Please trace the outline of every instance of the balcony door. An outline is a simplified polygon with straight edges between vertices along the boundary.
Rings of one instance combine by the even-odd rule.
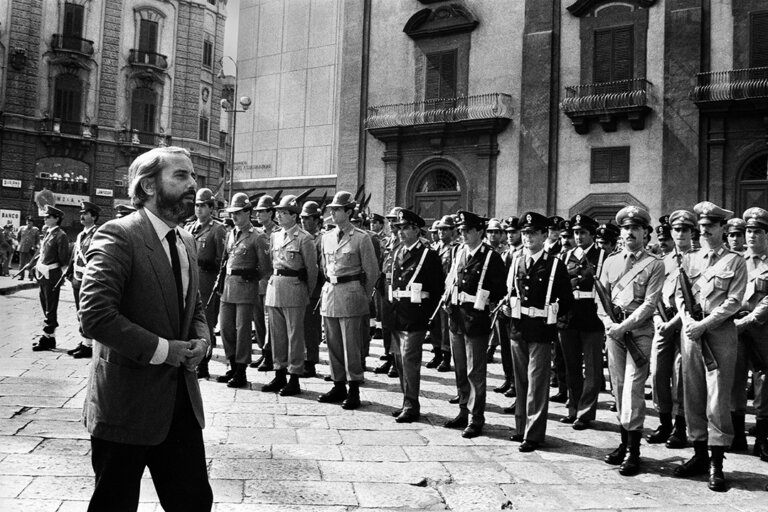
[[[71,3],[65,3],[64,10],[63,33],[62,47],[65,49],[79,51],[81,50],[81,42],[83,34],[84,16],[84,6]]]
[[[418,181],[413,194],[413,200],[409,202],[417,213],[429,224],[447,214],[453,214],[463,207],[461,187],[456,175],[446,168],[435,167],[425,173]]]
[[[742,172],[737,185],[737,208],[736,215],[740,216],[746,209],[754,206],[758,206],[764,208],[768,205],[768,154],[764,154],[752,159],[746,166]]]
[[[131,115],[131,129],[137,131],[141,143],[146,144],[155,145],[156,106],[157,102],[156,95],[151,89],[140,87],[133,91]]]

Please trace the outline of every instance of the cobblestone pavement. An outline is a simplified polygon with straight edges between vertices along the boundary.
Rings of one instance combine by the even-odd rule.
[[[485,434],[470,441],[440,425],[458,412],[446,401],[454,395],[453,375],[422,369],[422,421],[412,424],[396,424],[389,412],[401,402],[396,380],[368,372],[361,394],[364,406],[356,411],[343,411],[338,405],[320,404],[315,399],[330,386],[320,378],[302,380],[303,394],[292,398],[259,391],[270,376],[249,369],[250,389],[234,390],[212,380],[201,382],[208,423],[204,432],[216,512],[256,511],[439,510],[694,510],[698,511],[768,510],[768,465],[747,454],[729,454],[724,466],[732,487],[726,493],[710,493],[703,477],[689,480],[671,478],[672,468],[691,452],[643,444],[644,472],[636,477],[624,478],[601,458],[619,442],[614,414],[608,411],[609,394],[601,394],[596,428],[578,432],[556,421],[565,415],[564,405],[551,404],[546,447],[524,455],[509,438],[513,418],[501,412],[512,400],[490,391]],[[57,351],[33,354],[30,343],[40,334],[41,317],[35,288],[0,297],[0,511],[84,511],[93,486],[88,436],[80,420],[89,362],[68,357],[64,351],[75,346],[78,338],[71,292],[67,284],[62,292]],[[161,511],[150,477],[145,473],[140,511]],[[489,367],[489,388],[502,383],[499,355]],[[225,368],[219,348],[211,365],[212,374],[220,375]],[[376,365],[382,350],[380,340],[374,340],[368,366]],[[657,420],[652,416],[645,427],[656,428]],[[318,366],[327,375],[326,364]]]

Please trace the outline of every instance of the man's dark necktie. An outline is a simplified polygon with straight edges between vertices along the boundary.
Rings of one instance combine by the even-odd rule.
[[[337,234],[337,239],[339,243],[340,243],[343,237],[344,233],[342,230],[339,230]]]
[[[176,231],[173,229],[168,232],[166,236],[169,245],[173,272],[176,285],[178,306],[179,308],[179,320],[181,325],[184,308],[183,291],[183,287],[181,273],[181,266],[176,244]]]

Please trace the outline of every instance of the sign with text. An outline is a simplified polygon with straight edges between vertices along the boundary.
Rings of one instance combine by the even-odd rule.
[[[20,227],[21,212],[18,210],[14,210],[0,209],[0,227],[4,226],[8,223],[9,219],[16,230]]]
[[[19,190],[22,186],[22,182],[21,180],[13,179],[2,179],[2,186],[8,188],[19,188]]]
[[[95,188],[95,194],[96,196],[107,197],[113,197],[114,193],[112,189]]]

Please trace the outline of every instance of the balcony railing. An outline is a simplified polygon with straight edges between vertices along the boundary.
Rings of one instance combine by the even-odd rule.
[[[94,52],[94,42],[80,37],[72,36],[61,34],[54,34],[51,41],[51,45],[54,50],[73,52],[88,56],[92,56]]]
[[[171,137],[163,133],[159,133],[135,130],[123,130],[117,133],[117,142],[121,144],[137,146],[146,146],[159,147],[169,145],[171,141]]]
[[[35,177],[35,190],[47,189],[55,193],[66,194],[89,195],[89,185],[87,178],[79,177],[72,178],[68,176],[60,176],[55,174],[47,178],[39,177]]]
[[[734,101],[754,99],[768,99],[768,67],[757,67],[732,70],[701,73],[697,75],[697,85],[691,93],[691,99],[695,102],[705,102]]]
[[[168,67],[167,56],[154,52],[135,49],[131,49],[129,55],[128,62],[132,65],[149,67],[161,70],[166,70]]]
[[[55,135],[68,135],[80,137],[87,139],[98,137],[98,126],[76,121],[65,121],[57,119],[44,119],[40,121],[40,131],[52,133]]]
[[[453,123],[469,120],[490,119],[495,118],[512,119],[511,95],[499,93],[485,94],[452,98],[434,99],[419,102],[384,105],[369,107],[366,122],[366,128],[370,129],[407,126],[425,125],[435,123]]]
[[[566,87],[566,97],[561,103],[562,110],[567,114],[613,112],[647,106],[648,93],[651,83],[641,78],[610,82],[587,84]]]

